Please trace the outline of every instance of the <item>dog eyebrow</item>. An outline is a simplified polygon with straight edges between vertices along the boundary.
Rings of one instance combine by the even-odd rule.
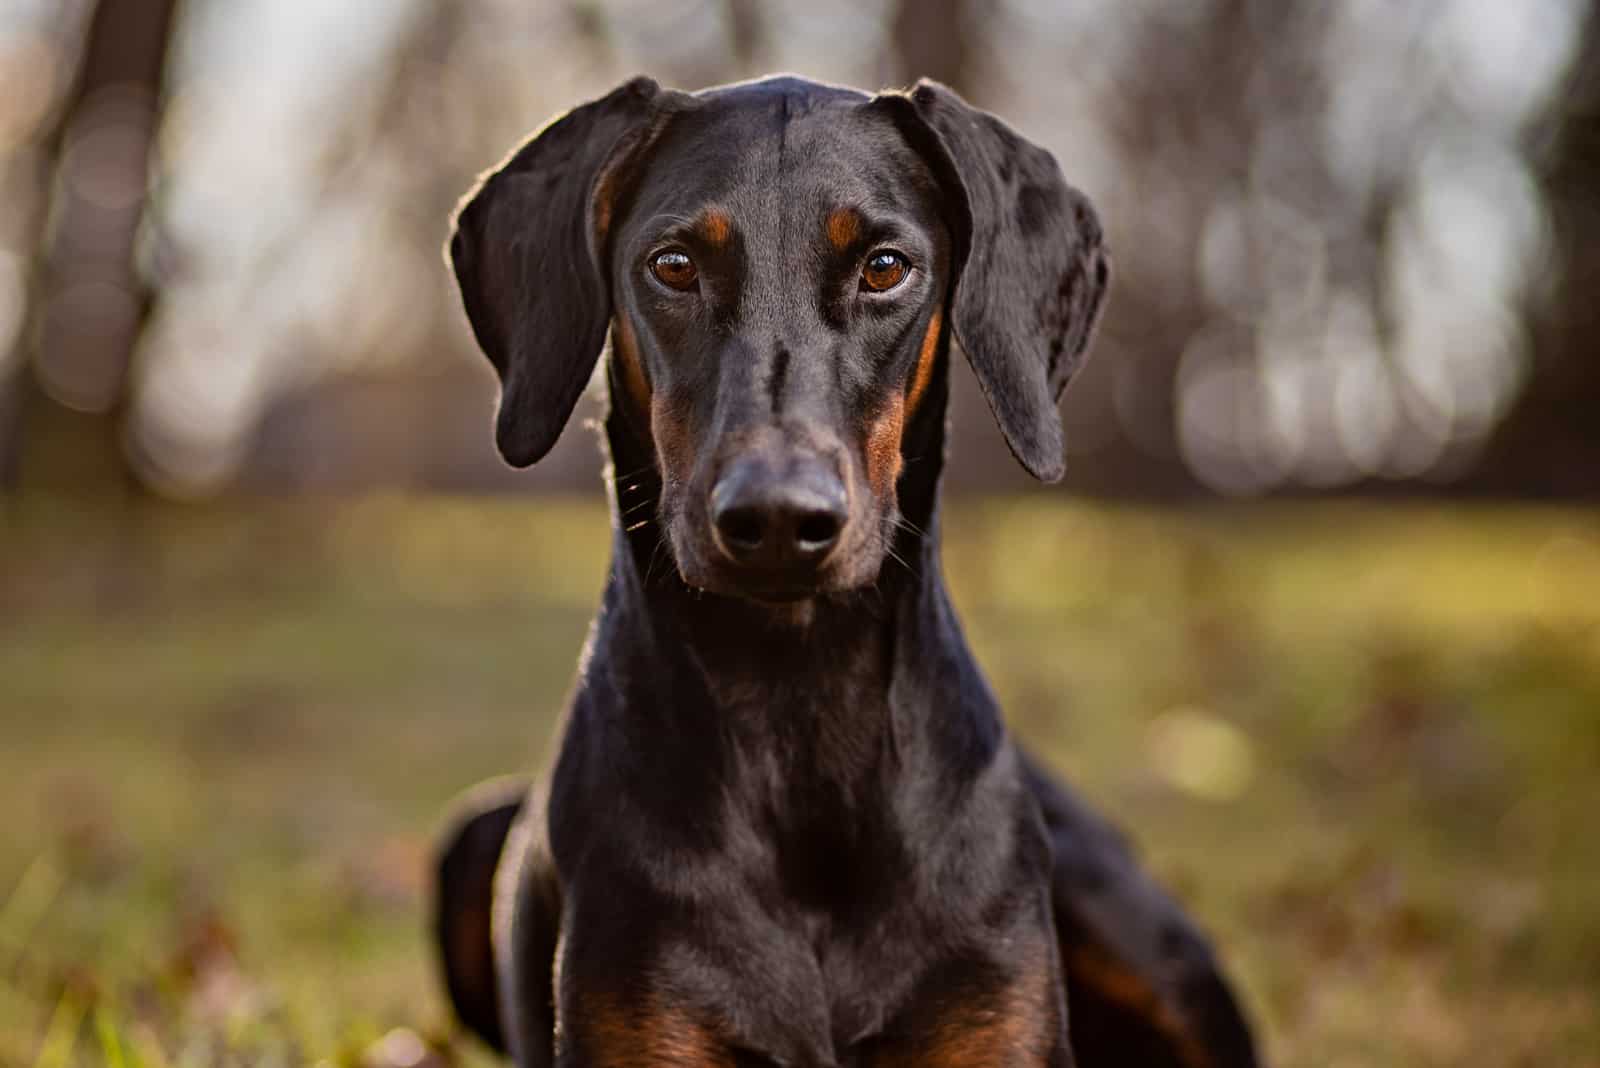
[[[862,220],[860,212],[853,207],[841,207],[833,209],[826,217],[825,228],[830,244],[838,251],[843,252],[852,246],[860,235]]]
[[[698,233],[711,245],[721,247],[727,243],[731,235],[732,221],[727,212],[716,208],[709,208],[702,212],[694,226]]]
[[[729,213],[719,208],[707,208],[694,215],[671,212],[658,214],[644,221],[641,231],[645,245],[654,247],[666,242],[681,241],[696,241],[715,248],[725,247],[732,238],[733,222]]]
[[[853,206],[842,206],[829,211],[823,219],[823,232],[830,246],[836,253],[845,254],[864,244],[881,244],[894,245],[917,261],[927,261],[932,255],[925,229],[913,219],[897,212],[878,213],[870,209]]]

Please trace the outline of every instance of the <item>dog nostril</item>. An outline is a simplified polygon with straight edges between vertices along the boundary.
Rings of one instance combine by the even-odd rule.
[[[831,554],[841,537],[848,519],[844,487],[832,473],[815,461],[804,457],[775,468],[762,459],[740,461],[718,480],[708,502],[714,543],[724,557],[742,567],[774,569],[817,566]]]
[[[723,540],[732,547],[745,550],[757,549],[765,538],[766,523],[761,512],[755,508],[730,508],[722,511],[716,518],[717,529]]]
[[[800,519],[796,527],[796,540],[800,548],[812,551],[824,548],[832,543],[839,535],[841,524],[838,516],[830,512],[818,512],[805,513]]]

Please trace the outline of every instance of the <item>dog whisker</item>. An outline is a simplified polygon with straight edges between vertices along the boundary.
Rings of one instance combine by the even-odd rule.
[[[666,545],[662,532],[658,530],[656,541],[654,542],[646,569],[644,585],[648,586],[653,575],[658,558],[665,556]]]
[[[648,464],[623,473],[614,473],[609,476],[610,483],[614,486],[619,486],[623,483],[638,479],[647,473],[653,470],[653,466]],[[629,489],[636,488],[630,485]]]
[[[896,526],[905,529],[919,538],[926,539],[928,536],[927,532],[903,516],[895,516],[895,522]]]

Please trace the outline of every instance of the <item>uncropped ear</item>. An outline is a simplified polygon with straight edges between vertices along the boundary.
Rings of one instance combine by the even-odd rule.
[[[641,77],[548,123],[469,192],[457,214],[449,254],[475,338],[500,375],[501,391],[496,443],[507,462],[520,468],[539,460],[554,445],[586,385],[603,346],[610,314],[609,287],[603,265],[603,233],[610,221],[609,175],[650,138],[663,94],[654,81]]]
[[[994,116],[972,107],[947,87],[924,78],[909,94],[877,98],[895,109],[903,133],[933,166],[950,206],[955,270],[951,320],[958,339],[1015,457],[1035,478],[1055,482],[1064,472],[1062,429],[1056,405],[1068,380],[1082,362],[1109,287],[1110,265],[1098,219],[1087,198],[1067,183],[1051,153],[1027,141]]]

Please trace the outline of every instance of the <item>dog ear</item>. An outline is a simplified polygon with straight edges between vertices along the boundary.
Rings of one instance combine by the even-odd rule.
[[[497,429],[497,447],[510,465],[523,468],[543,457],[555,443],[585,387],[604,344],[610,313],[610,294],[604,261],[604,241],[612,209],[609,178],[632,152],[648,140],[663,94],[653,79],[640,77],[553,120],[518,148],[468,194],[458,212],[448,250],[474,336],[500,376],[501,392]]]
[[[1067,382],[1082,362],[1103,305],[1111,273],[1097,215],[1085,196],[1067,184],[1053,155],[1024,139],[996,117],[970,106],[946,86],[923,78],[897,107],[902,131],[932,165],[950,203],[954,259],[951,324],[1013,454],[1028,472],[1042,481],[1057,481],[1064,472],[1063,440],[1057,403]]]

